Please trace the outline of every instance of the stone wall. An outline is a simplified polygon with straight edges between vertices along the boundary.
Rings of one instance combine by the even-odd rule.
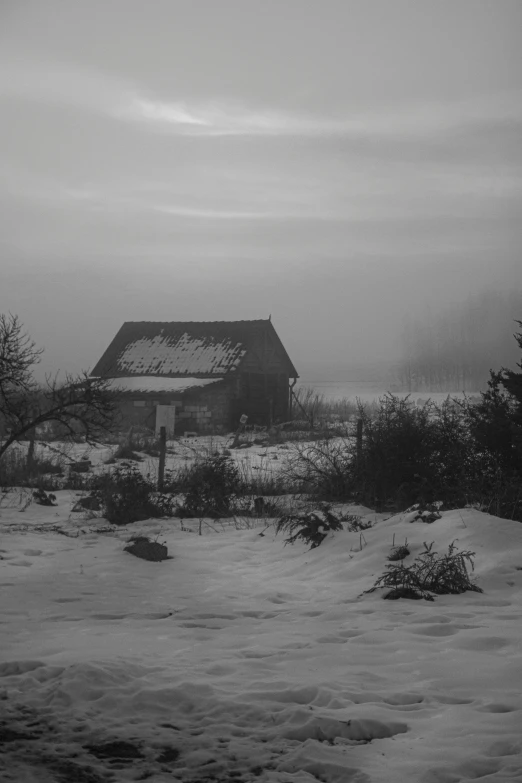
[[[141,393],[137,392],[130,393],[122,399],[121,408],[125,421],[124,426],[142,426],[154,431],[156,422],[156,405],[174,405],[176,409],[175,433],[182,436],[184,432],[194,432],[199,434],[229,432],[237,427],[241,414],[247,414],[250,424],[266,425],[286,420],[288,413],[288,377],[281,374],[270,374],[265,377],[260,373],[242,373],[224,382],[196,388],[176,395],[172,392]]]
[[[231,401],[236,393],[234,384],[223,384],[212,389],[204,387],[190,391],[173,399],[172,393],[151,395],[135,393],[122,399],[120,407],[124,421],[123,427],[137,426],[144,427],[153,431],[156,423],[156,406],[174,404],[176,408],[176,416],[175,429],[176,435],[182,435],[186,431],[201,433],[215,433],[231,431]]]
[[[232,385],[224,384],[217,388],[201,389],[184,395],[182,408],[176,411],[176,432],[181,434],[185,431],[192,431],[200,433],[211,433],[226,432],[230,430],[231,424],[230,418],[231,404],[235,391]]]

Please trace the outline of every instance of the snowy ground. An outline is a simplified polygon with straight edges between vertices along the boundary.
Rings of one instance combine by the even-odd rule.
[[[342,531],[311,552],[302,544],[287,546],[262,524],[240,531],[231,525],[218,533],[204,525],[205,536],[182,531],[179,520],[154,520],[111,532],[95,532],[104,522],[69,513],[76,493],[61,491],[57,507],[21,506],[4,499],[0,513],[0,624],[0,780],[12,783],[95,783],[132,780],[303,783],[456,783],[460,781],[522,781],[522,661],[522,525],[468,509],[448,512],[432,525],[408,524],[400,515],[386,520],[365,512],[376,524],[363,535]],[[485,592],[436,597],[435,601],[383,601],[379,593],[360,596],[383,571],[394,535],[397,544],[407,536],[414,557],[425,541],[435,541],[440,551],[456,538],[460,547],[476,551],[476,579]],[[132,533],[159,534],[173,558],[161,563],[144,562],[123,551],[124,540]]]
[[[36,442],[36,456],[59,462],[66,467],[72,461],[84,458],[90,460],[95,472],[110,471],[112,466],[103,464],[111,458],[117,449],[116,445],[97,444],[93,445],[82,443],[75,444],[55,442],[48,444],[44,442]],[[226,436],[205,436],[182,438],[168,442],[165,467],[167,471],[175,471],[191,464],[199,457],[205,457],[225,451],[233,440],[233,435]],[[248,477],[255,476],[255,471],[259,471],[261,476],[269,478],[278,474],[281,469],[281,463],[285,458],[291,446],[285,443],[268,446],[256,444],[252,442],[249,447],[230,450],[230,457],[238,465],[241,475]],[[146,475],[157,476],[158,458],[142,454],[143,461],[131,463]],[[13,447],[23,451],[27,451],[27,443],[23,442]],[[255,436],[250,434],[253,442]]]

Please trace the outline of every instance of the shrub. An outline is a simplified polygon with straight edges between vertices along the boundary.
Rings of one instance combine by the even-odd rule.
[[[134,451],[133,447],[127,444],[120,444],[112,455],[109,459],[106,464],[114,464],[114,460],[121,459],[136,461],[143,461],[143,457],[142,457]]]
[[[394,500],[404,506],[417,499],[416,495],[420,491],[428,489],[428,463],[430,448],[430,411],[426,405],[421,409],[413,408],[407,401],[387,394],[382,400],[376,418],[372,419],[361,410],[364,436],[360,463],[354,463],[355,473],[355,484],[362,500],[378,507],[387,506]]]
[[[345,525],[347,530],[351,532],[358,532],[366,530],[372,527],[372,522],[368,520],[364,521],[362,518],[357,515],[348,514],[348,515],[342,517],[342,520]]]
[[[159,457],[160,453],[160,442],[153,432],[145,428],[133,428],[133,430],[129,433],[125,442],[125,445],[134,450],[152,457]]]
[[[442,502],[438,501],[439,502],[428,504],[415,504],[403,513],[408,516],[408,520],[411,524],[416,521],[420,521],[427,524],[431,524],[441,518],[440,508],[442,507]]]
[[[393,562],[402,560],[411,554],[406,542],[404,545],[394,546],[392,547],[388,560]]]
[[[276,496],[286,494],[290,492],[299,492],[299,485],[291,482],[282,470],[274,470],[272,461],[267,458],[261,460],[261,463],[257,465],[252,465],[248,462],[241,462],[237,465],[237,469],[241,486],[241,491],[245,494],[251,496]]]
[[[383,597],[387,599],[409,598],[433,601],[433,595],[458,594],[468,591],[483,592],[481,588],[471,581],[468,571],[468,564],[472,571],[474,552],[456,550],[455,541],[450,544],[447,554],[440,555],[432,550],[433,542],[429,544],[424,543],[425,548],[410,566],[405,566],[403,562],[387,566],[386,572],[378,578],[372,588],[364,592],[370,593],[381,587],[388,587],[393,588]]]
[[[140,451],[148,456],[153,457],[159,457],[161,452],[159,439],[151,438],[143,443],[140,447]]]
[[[234,502],[241,494],[243,487],[238,469],[235,463],[228,456],[214,455],[197,461],[184,475],[185,501],[178,512],[188,517],[201,516],[224,516],[229,513]]]
[[[522,522],[522,481],[514,477],[506,477],[501,474],[498,478],[496,485],[490,486],[487,491],[483,491],[478,497],[477,505],[482,510],[486,512],[497,516],[503,518],[516,520]]]
[[[91,474],[79,473],[71,471],[63,481],[62,488],[75,491],[88,491],[99,486],[100,480],[98,476],[94,476]]]
[[[340,439],[326,439],[310,444],[293,444],[287,458],[285,466],[282,472],[287,482],[291,483],[302,491],[310,492],[322,498],[333,499],[344,499],[350,496],[352,491],[352,473],[353,457],[351,441],[347,438]]]
[[[353,484],[357,499],[374,507],[399,509],[418,503],[425,506],[441,499],[448,508],[465,505],[467,498],[475,493],[483,480],[485,467],[484,457],[477,449],[470,425],[467,410],[448,399],[441,406],[429,401],[416,408],[408,400],[389,394],[380,400],[380,406],[374,418],[370,418],[362,408],[360,412],[364,433],[360,460],[353,460]]]
[[[359,449],[353,420],[350,431],[342,437],[324,439],[314,443],[295,444],[289,453],[285,474],[287,478],[300,485],[301,491],[308,491],[322,498],[357,501],[378,509],[399,509],[418,503],[425,505],[443,499],[447,507],[457,507],[465,504],[483,480],[485,467],[483,456],[477,452],[466,410],[448,399],[440,407],[430,401],[418,408],[409,401],[387,393],[372,410],[359,403],[358,416],[363,426],[363,438]]]
[[[152,541],[148,536],[136,536],[129,539],[127,546],[123,549],[136,557],[153,562],[159,562],[168,559],[168,550],[167,546],[156,541]]]
[[[447,509],[474,505],[501,517],[522,520],[522,416],[519,403],[500,388],[500,376],[493,374],[489,389],[478,404],[447,399],[440,406],[429,400],[418,407],[409,401],[387,393],[372,410],[359,403],[358,416],[363,425],[363,436],[359,450],[352,421],[352,434],[305,443],[294,443],[290,448],[281,474],[287,486],[292,486],[296,492],[309,492],[322,499],[352,500],[374,508],[399,510],[416,504],[425,512],[421,519],[429,523],[439,517],[435,502],[442,501]]]
[[[54,494],[45,492],[43,489],[38,489],[33,492],[33,498],[35,502],[40,505],[47,506],[56,506],[56,497]]]
[[[325,505],[317,509],[303,513],[286,515],[280,518],[276,524],[275,528],[277,533],[290,533],[290,535],[285,541],[285,546],[287,543],[294,544],[299,538],[305,543],[310,545],[310,549],[317,548],[327,536],[329,532],[338,531],[343,529],[343,521],[332,512],[329,506]]]
[[[54,489],[59,489],[59,483],[51,477],[63,475],[63,466],[59,460],[54,460],[33,456],[29,466],[27,455],[24,451],[13,446],[0,457],[0,482],[3,487],[14,486],[34,487],[47,485],[43,488]]]
[[[515,475],[522,478],[522,419],[520,413],[517,413],[517,403],[514,397],[508,394],[502,387],[501,373],[492,373],[488,385],[488,390],[481,395],[481,401],[477,404],[465,403],[467,415],[470,421],[471,430],[478,449],[484,454],[489,455],[493,469],[493,476],[497,467],[506,477]]]
[[[266,500],[262,497],[247,496],[236,500],[232,508],[234,515],[252,518],[273,518],[279,516],[283,513],[283,503],[272,500]]]
[[[95,487],[94,494],[100,499],[106,519],[113,524],[122,525],[155,517],[173,516],[174,506],[173,498],[168,495],[158,493],[153,483],[145,477],[134,467],[117,469],[112,473],[98,477],[91,485]]]

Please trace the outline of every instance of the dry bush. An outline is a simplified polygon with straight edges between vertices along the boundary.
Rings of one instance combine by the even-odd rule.
[[[51,459],[35,456],[29,461],[25,451],[15,446],[4,452],[0,458],[0,486],[5,487],[39,487],[43,489],[55,490],[60,488],[60,483],[56,477],[63,476],[64,470],[63,461],[55,458]]]
[[[343,529],[343,522],[342,518],[333,513],[329,505],[322,505],[316,509],[296,514],[288,514],[280,518],[275,525],[276,533],[282,533],[291,534],[285,540],[285,545],[288,543],[293,544],[299,539],[309,545],[311,549],[317,548],[327,536],[329,532],[339,531]]]
[[[350,438],[320,440],[314,443],[298,444],[293,444],[288,454],[282,473],[286,481],[296,487],[302,492],[307,492],[323,498],[336,499],[343,499],[349,497],[352,491],[351,467],[353,460],[353,443]]]
[[[187,517],[208,516],[220,517],[228,515],[236,499],[240,497],[244,488],[241,481],[241,477],[236,464],[228,457],[219,455],[207,457],[198,460],[184,472],[184,489],[185,497],[183,505],[179,507],[177,514]]]
[[[373,587],[364,592],[370,593],[381,587],[388,587],[392,590],[383,596],[387,599],[410,598],[433,601],[433,595],[458,594],[468,591],[483,592],[481,588],[471,581],[468,570],[468,566],[472,571],[474,564],[474,552],[457,550],[454,541],[450,545],[446,554],[441,555],[433,551],[433,541],[430,545],[424,543],[425,548],[410,566],[405,566],[402,560],[397,564],[391,564],[386,567],[386,572],[377,579]]]
[[[113,471],[91,479],[90,485],[95,496],[100,499],[104,516],[111,524],[122,525],[147,519],[174,516],[174,500],[170,495],[163,493],[158,493],[154,484],[140,473],[136,468],[119,468]]]

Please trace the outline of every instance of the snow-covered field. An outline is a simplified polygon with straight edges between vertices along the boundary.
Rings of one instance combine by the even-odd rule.
[[[354,401],[359,398],[363,403],[370,403],[376,401],[390,391],[395,395],[403,398],[409,396],[411,400],[417,402],[417,400],[424,402],[430,399],[440,405],[448,396],[462,398],[465,394],[460,390],[449,392],[424,392],[414,391],[410,393],[406,391],[397,391],[396,386],[392,383],[387,384],[383,381],[364,382],[358,381],[327,381],[307,382],[305,378],[298,382],[297,388],[302,387],[312,388],[319,394],[324,396],[325,401],[333,402],[345,399]],[[475,391],[465,393],[471,397],[478,396],[480,392]]]
[[[95,532],[106,523],[69,513],[76,493],[61,490],[56,507],[24,506],[4,498],[0,512],[1,657],[0,661],[0,780],[12,783],[95,783],[133,780],[301,783],[456,783],[460,781],[522,781],[522,525],[469,509],[446,512],[434,524],[408,523],[400,515],[387,519],[360,508],[351,509],[376,522],[365,534],[339,532],[310,552],[303,544],[288,546],[262,523],[249,529],[203,527],[204,536],[181,530],[180,520],[153,520],[110,532]],[[425,541],[434,541],[441,552],[456,538],[460,548],[476,551],[475,578],[485,592],[436,597],[435,601],[384,601],[378,592],[360,596],[384,570],[394,534],[397,544],[407,538],[414,557]],[[127,536],[143,532],[167,542],[172,559],[157,564],[140,560],[122,550]]]
[[[104,464],[114,455],[117,445],[75,443],[54,443],[37,442],[35,454],[40,459],[48,459],[63,464],[65,469],[74,460],[89,459],[95,473],[108,472],[128,461],[120,460],[113,466]],[[224,453],[233,440],[233,434],[181,438],[168,442],[165,466],[166,471],[177,471],[181,468],[191,465],[198,458]],[[256,476],[255,471],[260,471],[260,475],[270,477],[278,474],[290,448],[286,443],[267,446],[252,443],[249,447],[230,450],[229,456],[236,463],[242,476]],[[159,458],[141,454],[142,462],[130,462],[145,475],[157,477]],[[23,442],[12,447],[25,452],[28,444]],[[254,440],[256,434],[250,433],[244,436]]]

